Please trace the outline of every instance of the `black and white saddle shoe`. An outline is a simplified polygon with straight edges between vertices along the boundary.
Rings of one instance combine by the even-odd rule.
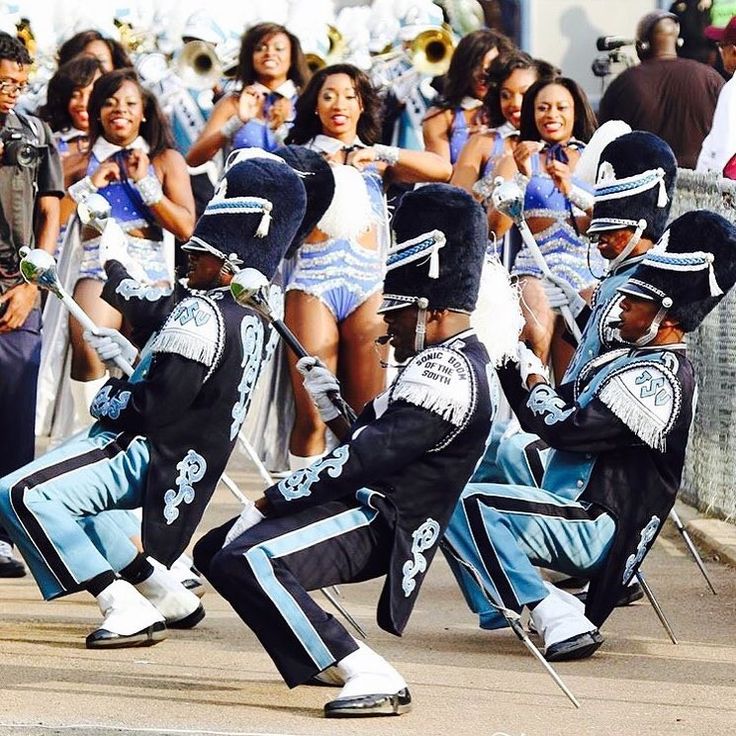
[[[86,637],[86,648],[91,649],[114,648],[123,648],[139,646],[151,646],[166,638],[167,634],[165,622],[157,622],[138,631],[128,634],[120,634],[101,627],[90,634]]]
[[[102,625],[86,637],[86,647],[90,649],[107,648],[117,648],[152,645],[166,638],[167,632],[165,620],[161,613],[129,584],[123,580],[116,580],[106,588],[96,597],[104,618]]]
[[[589,657],[599,648],[604,641],[604,638],[597,629],[592,631],[580,634],[548,646],[545,650],[544,656],[546,660],[552,662],[577,660]]]
[[[386,694],[372,694],[341,698],[328,702],[324,707],[325,716],[329,718],[389,716],[400,715],[411,710],[411,698],[408,688],[404,688],[396,693]]]

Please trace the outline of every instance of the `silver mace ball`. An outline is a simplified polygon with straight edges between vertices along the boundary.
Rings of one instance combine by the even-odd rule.
[[[517,223],[523,218],[524,193],[522,189],[516,182],[503,180],[500,177],[496,179],[495,187],[491,196],[492,203],[495,209],[511,218]]]
[[[90,193],[81,201],[77,207],[77,212],[82,223],[90,226],[102,233],[107,223],[111,216],[111,204],[102,195],[95,193]]]
[[[236,302],[243,307],[250,307],[269,319],[273,317],[269,301],[270,289],[269,281],[265,275],[256,269],[246,267],[235,274],[230,284],[231,293]]]
[[[40,249],[31,249],[23,246],[19,251],[22,258],[20,264],[20,270],[23,277],[27,282],[37,285],[50,291],[60,298],[62,297],[55,258],[49,253]]]

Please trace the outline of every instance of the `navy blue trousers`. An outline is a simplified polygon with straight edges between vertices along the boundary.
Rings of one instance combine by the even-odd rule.
[[[0,333],[0,449],[0,478],[32,461],[34,456],[36,398],[41,346],[41,314],[39,309],[33,309],[22,327],[7,333]],[[0,540],[10,542],[10,538],[0,525]]]
[[[366,580],[387,574],[393,537],[387,525],[374,509],[334,501],[284,517],[264,520],[221,549],[225,537],[234,520],[206,534],[194,547],[194,561],[197,568],[229,603],[259,639],[289,687],[301,684],[357,649],[356,641],[337,620],[316,604],[307,591],[336,584]]]

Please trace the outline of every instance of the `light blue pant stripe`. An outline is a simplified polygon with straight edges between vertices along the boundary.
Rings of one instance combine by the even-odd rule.
[[[271,560],[294,553],[340,535],[368,525],[374,520],[378,512],[372,509],[362,507],[347,511],[255,545],[244,556],[260,585],[279,611],[317,667],[321,670],[334,664],[334,657],[317,633],[309,619],[290,593],[280,582],[274,572]]]

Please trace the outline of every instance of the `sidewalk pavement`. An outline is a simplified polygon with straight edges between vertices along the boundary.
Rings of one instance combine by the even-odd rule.
[[[100,622],[99,611],[86,593],[44,604],[31,578],[0,581],[0,736],[150,734],[220,734],[264,736],[394,736],[610,736],[734,736],[736,719],[736,570],[718,562],[704,550],[705,564],[719,594],[712,596],[674,528],[668,524],[645,564],[647,576],[681,643],[673,646],[646,600],[615,611],[602,629],[607,641],[590,660],[558,664],[555,668],[582,704],[576,711],[539,664],[509,631],[479,631],[473,614],[468,611],[441,554],[432,567],[405,635],[399,639],[379,630],[374,619],[382,580],[341,587],[344,604],[368,632],[368,643],[396,666],[407,679],[414,699],[414,711],[398,718],[330,722],[322,718],[322,705],[338,692],[331,688],[301,687],[288,691],[259,643],[211,588],[203,598],[208,615],[194,631],[171,631],[167,640],[153,647],[101,652],[84,649],[84,636]],[[240,510],[232,494],[220,486],[200,528],[202,532],[235,515]],[[263,486],[256,476],[242,467],[231,467],[232,478],[253,498]]]

